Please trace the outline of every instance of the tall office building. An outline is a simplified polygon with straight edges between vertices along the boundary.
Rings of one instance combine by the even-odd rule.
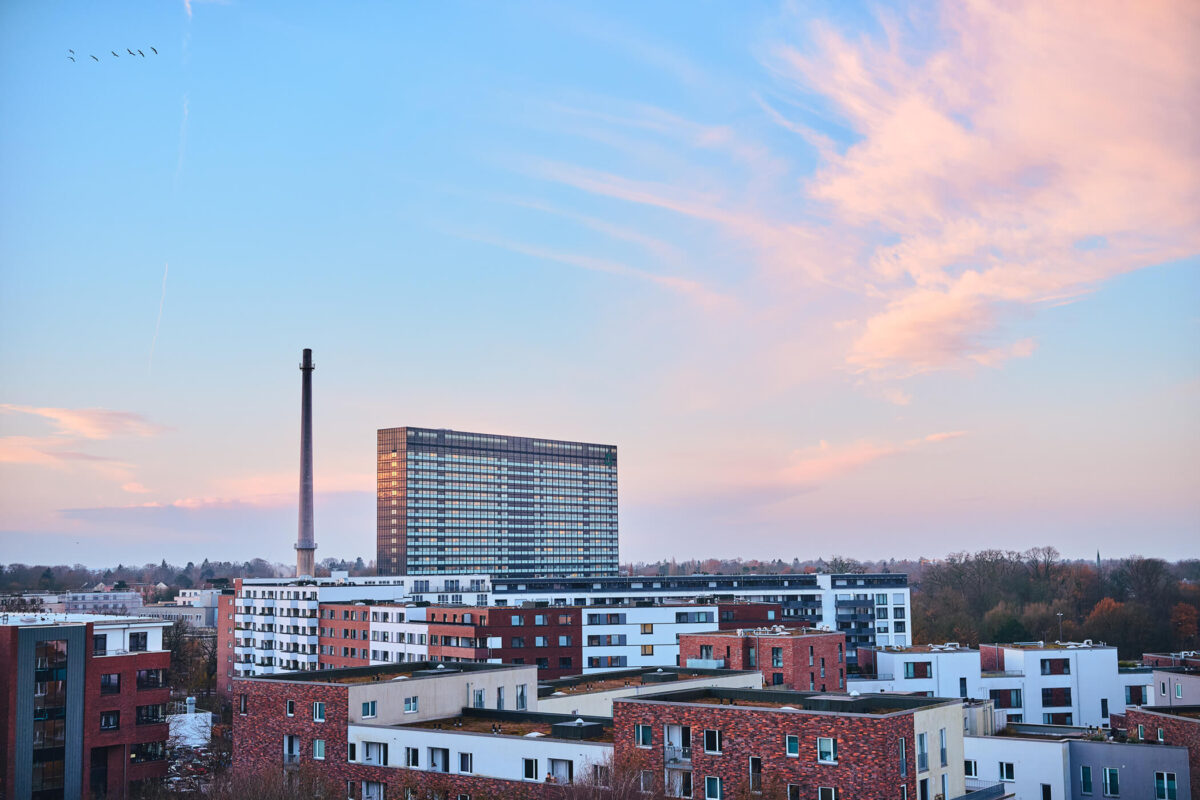
[[[377,565],[380,575],[480,573],[507,577],[615,575],[618,569],[617,454],[616,446],[401,426],[377,431]]]

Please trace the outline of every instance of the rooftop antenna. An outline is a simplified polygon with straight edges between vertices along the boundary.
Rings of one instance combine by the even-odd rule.
[[[303,352],[303,360],[300,366],[302,374],[301,438],[300,461],[298,537],[295,547],[297,555],[297,577],[313,577],[315,573],[315,550],[313,512],[313,465],[312,442],[312,373],[315,367],[312,361],[312,350],[305,348]]]

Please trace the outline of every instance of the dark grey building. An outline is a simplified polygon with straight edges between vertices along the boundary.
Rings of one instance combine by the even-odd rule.
[[[1170,800],[1193,800],[1189,781],[1189,761],[1187,747],[1161,744],[1141,744],[1080,740],[1068,743],[1071,775],[1070,797],[1074,800],[1090,800],[1097,797],[1125,797]]]
[[[377,570],[381,575],[482,574],[507,577],[616,575],[618,566],[617,447],[609,445],[410,427],[377,430]]]

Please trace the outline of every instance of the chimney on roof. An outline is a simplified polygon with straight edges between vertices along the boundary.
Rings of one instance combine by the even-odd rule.
[[[300,369],[302,373],[301,437],[300,462],[298,538],[295,547],[297,555],[297,577],[313,577],[315,573],[315,549],[313,515],[313,466],[312,443],[312,372],[314,368],[311,349],[304,349]]]

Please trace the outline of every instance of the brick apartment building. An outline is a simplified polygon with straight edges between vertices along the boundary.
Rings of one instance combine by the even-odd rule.
[[[158,620],[75,614],[9,615],[0,616],[0,746],[0,796],[44,800],[52,798],[127,798],[135,784],[166,775],[165,749],[168,732],[165,707],[170,695],[165,680],[170,654],[162,649],[162,629],[169,624]]]
[[[902,696],[857,697],[768,690],[698,689],[643,698],[628,698],[615,701],[613,719],[614,758],[617,763],[639,764],[645,788],[664,789],[669,796],[704,798],[737,798],[761,793],[797,800],[851,798],[956,798],[964,793],[963,722],[962,704],[956,700]]]
[[[845,637],[843,633],[806,628],[791,629],[776,626],[768,628],[739,629],[680,635],[680,665],[687,666],[761,671],[766,685],[803,691],[843,691],[846,684]]]
[[[321,603],[319,614],[319,634],[318,645],[321,668],[327,669],[370,665],[370,608],[364,603],[354,603]]]
[[[215,623],[217,634],[217,662],[216,689],[220,694],[228,696],[232,689],[232,683],[235,672],[235,664],[237,660],[234,650],[236,621],[235,623],[236,603],[235,589],[227,589],[219,595]]]
[[[1190,706],[1140,706],[1126,708],[1123,714],[1112,714],[1112,728],[1123,730],[1127,740],[1181,746],[1186,748],[1188,753],[1190,797],[1200,799],[1200,705]],[[1182,779],[1177,775],[1176,782]]]
[[[1200,651],[1182,651],[1175,653],[1144,653],[1141,660],[1143,665],[1157,667],[1179,667],[1195,669],[1200,669]]]

